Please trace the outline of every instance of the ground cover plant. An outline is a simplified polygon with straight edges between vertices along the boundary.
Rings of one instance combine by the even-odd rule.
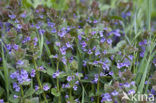
[[[156,15],[155,0],[84,0],[1,0],[0,3],[0,103],[82,103],[135,103],[155,103],[156,89],[156,29],[155,21]],[[149,97],[138,98],[140,97],[132,98],[130,97],[136,94],[145,94]],[[125,94],[128,95],[128,99],[124,98]]]

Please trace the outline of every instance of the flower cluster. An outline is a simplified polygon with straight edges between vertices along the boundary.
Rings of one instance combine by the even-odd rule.
[[[120,99],[124,91],[129,95],[137,93],[139,91],[150,93],[156,96],[156,82],[155,80],[156,76],[155,72],[156,62],[155,50],[156,46],[154,33],[145,30],[148,28],[144,28],[144,24],[149,24],[144,22],[137,28],[135,24],[138,19],[137,15],[132,12],[131,2],[122,2],[121,0],[116,3],[116,1],[107,0],[105,8],[101,0],[81,0],[76,2],[71,0],[64,2],[65,0],[58,1],[54,0],[48,1],[41,5],[42,2],[35,4],[36,2],[27,1],[10,0],[10,3],[2,2],[0,1],[0,45],[1,49],[0,56],[0,78],[2,79],[2,83],[0,83],[0,94],[0,98],[4,96],[4,99],[0,99],[0,103],[3,103],[4,101],[16,103],[21,102],[35,102],[34,101],[49,103],[53,102],[56,103],[68,103],[93,102],[102,103],[106,102],[117,103],[124,102]],[[135,21],[134,25],[129,26],[126,24],[132,24],[133,18],[135,16]],[[117,4],[117,7],[107,5],[108,2],[111,5]],[[148,39],[148,33],[152,34]],[[3,94],[5,90],[7,94]]]

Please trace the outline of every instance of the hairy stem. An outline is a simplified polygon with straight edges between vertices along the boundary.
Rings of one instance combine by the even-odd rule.
[[[33,62],[35,66],[36,73],[36,77],[38,84],[40,88],[44,88],[43,87],[40,80],[39,75],[39,73],[37,69],[37,65],[35,59],[33,57]],[[44,99],[46,103],[48,103],[48,101],[47,101],[45,92],[42,93],[44,94],[42,94]]]

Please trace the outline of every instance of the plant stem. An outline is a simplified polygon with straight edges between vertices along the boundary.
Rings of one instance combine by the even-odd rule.
[[[39,86],[42,90],[43,87],[40,80],[39,75],[39,73],[37,69],[37,65],[35,59],[33,57],[33,62],[35,66],[36,74],[36,78]],[[44,94],[42,94],[44,99],[46,103],[48,103],[48,101],[47,101],[45,92],[42,93]]]
[[[72,89],[70,87],[70,102],[72,101],[72,97],[71,99],[72,95]]]
[[[59,78],[57,78],[57,91],[60,92],[59,85]],[[61,95],[60,93],[59,99],[59,103],[61,103]],[[57,64],[57,70],[58,72],[59,63],[58,61]]]
[[[99,76],[100,72],[100,68],[98,71],[98,77],[97,90],[97,95],[98,95],[97,99],[97,103],[99,103],[99,98],[100,100],[99,94],[100,82],[100,77]]]
[[[97,93],[98,95],[97,99],[97,103],[99,103],[99,89],[100,83],[98,79],[97,88]]]
[[[22,97],[21,101],[24,103],[25,103],[25,101],[23,97],[24,97],[23,87],[20,85],[20,88]]]

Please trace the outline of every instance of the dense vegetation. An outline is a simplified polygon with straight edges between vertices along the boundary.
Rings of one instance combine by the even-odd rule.
[[[11,103],[133,103],[135,102],[121,98],[125,95],[122,93],[127,93],[128,95],[140,93],[141,94],[151,94],[156,96],[156,27],[155,20],[156,14],[156,10],[154,6],[156,2],[155,0],[77,0],[1,0],[0,3],[0,103],[6,102]],[[148,103],[148,101],[144,101],[144,103]]]

